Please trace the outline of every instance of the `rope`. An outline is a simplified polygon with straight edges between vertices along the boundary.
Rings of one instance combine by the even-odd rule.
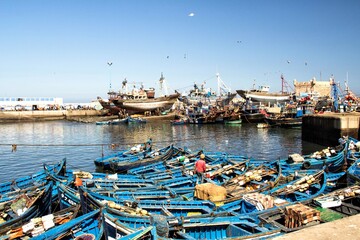
[[[106,143],[94,144],[26,144],[22,144],[4,143],[0,143],[0,146],[11,146],[14,151],[16,151],[18,146],[29,147],[68,147],[97,146],[106,146],[110,145],[111,147],[118,146],[122,146],[135,145],[145,143],[143,142],[130,142],[128,143],[112,143],[104,144]],[[214,136],[202,137],[179,139],[168,140],[152,142],[154,143],[152,144],[157,143],[180,142],[183,141],[191,140],[206,139],[210,138],[214,139],[216,135],[212,135]]]

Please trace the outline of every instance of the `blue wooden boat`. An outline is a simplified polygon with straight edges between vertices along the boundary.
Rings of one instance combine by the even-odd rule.
[[[0,234],[4,234],[10,230],[20,226],[25,222],[31,221],[30,219],[48,214],[51,208],[52,198],[52,182],[50,182],[45,186],[40,188],[29,192],[23,193],[16,198],[8,202],[2,204],[4,210],[5,215],[2,214],[2,216],[6,216],[5,219],[2,219],[2,223],[0,223]]]
[[[347,157],[347,162],[348,166],[350,166],[356,161],[359,159],[360,159],[360,144],[359,140],[352,137],[348,137],[349,141],[349,147]]]
[[[244,219],[235,216],[231,217],[216,217],[198,218],[186,219],[179,229],[175,229],[169,228],[168,238],[187,239],[244,239],[248,238],[255,239],[263,239],[273,237],[280,235],[280,228],[274,226],[270,224],[264,224],[260,225],[253,221],[251,221],[247,218]]]
[[[282,170],[281,166],[277,160],[271,163],[258,166],[251,166],[245,171],[227,180],[227,181],[221,185],[226,188],[227,192],[227,198],[224,202],[229,202],[240,199],[246,194],[258,192],[263,192],[271,189],[278,185],[282,176]]]
[[[139,179],[130,179],[123,178],[119,179],[114,179],[116,180],[108,179],[84,179],[82,180],[83,184],[83,186],[92,191],[104,191],[113,190],[113,191],[117,190],[126,191],[145,190],[150,188],[153,189],[157,187],[154,182],[153,180]]]
[[[197,151],[196,153],[192,153],[187,150],[184,150],[173,146],[174,150],[173,156],[172,158],[165,161],[158,162],[143,166],[135,167],[131,169],[128,170],[128,173],[133,174],[140,175],[144,177],[145,178],[151,178],[152,174],[156,176],[160,173],[164,173],[165,171],[169,169],[173,170],[175,168],[182,168],[185,164],[182,160],[181,162],[179,158],[188,159],[190,164],[192,162],[194,163],[198,158],[202,152],[203,151]],[[207,158],[206,161],[210,160],[211,161],[213,159]]]
[[[104,228],[102,222],[101,210],[99,209],[93,211],[76,218],[66,223],[56,227],[50,229],[44,233],[37,236],[32,239],[36,240],[42,240],[59,239],[57,238],[66,239],[102,239],[104,232]]]
[[[136,167],[143,166],[162,161],[165,161],[173,157],[173,151],[174,149],[172,145],[157,151],[150,155],[144,158],[133,159],[129,160],[128,159],[119,161],[117,160],[113,160],[109,162],[110,164],[110,168],[115,172],[124,172],[128,171],[128,170]]]
[[[357,183],[360,183],[360,159],[357,159],[347,170],[347,181],[350,186]]]
[[[343,140],[345,141],[335,148],[328,148],[321,151],[316,152],[312,154],[303,156],[297,155],[294,157],[290,155],[288,159],[279,160],[284,169],[321,169],[326,166],[327,171],[334,172],[340,171],[343,167],[346,158],[349,141],[347,140]]]
[[[327,174],[323,169],[315,174],[311,174],[302,178],[293,180],[293,181],[276,187],[272,189],[268,192],[270,196],[282,198],[288,202],[300,202],[315,198],[321,194],[326,190],[327,184]]]
[[[36,173],[29,176],[25,176],[8,182],[0,183],[0,200],[9,200],[9,196],[15,196],[22,191],[30,188],[39,187],[46,184],[48,182],[48,178],[47,172],[50,172],[55,175],[64,175],[66,168],[66,159],[63,159],[57,163],[53,165],[48,165],[44,164],[44,169]]]
[[[140,152],[138,153],[132,152],[129,150],[123,150],[114,154],[106,155],[108,156],[100,157],[95,159],[94,162],[96,166],[97,167],[104,170],[111,170],[110,166],[110,162],[114,160],[123,159],[128,160],[139,159],[139,158],[144,156],[144,152]]]
[[[110,163],[114,164],[120,162],[125,162],[134,161],[146,158],[150,158],[157,154],[161,153],[162,154],[168,150],[168,147],[163,148],[159,150],[155,150],[153,151],[152,152],[150,148],[144,148],[145,144],[139,144],[135,146],[128,150],[123,150],[116,153],[105,156],[98,158],[95,159],[94,162],[97,168],[99,168],[103,170],[112,170]],[[173,153],[174,155],[179,154],[181,150],[178,148],[174,148]]]
[[[81,188],[80,193],[81,203],[85,211],[90,211],[94,208],[103,208],[107,203],[108,211],[111,211],[115,217],[130,218],[126,221],[135,221],[139,219],[143,221],[150,221],[148,217],[152,214],[157,214],[169,217],[169,219],[174,219],[177,217],[182,217],[198,215],[210,215],[214,213],[215,205],[208,201],[192,201],[176,200],[168,201],[148,200],[134,201],[123,199],[118,200],[110,197],[91,192]]]
[[[78,205],[80,202],[80,197],[78,191],[68,186],[61,183],[60,182],[57,186],[58,190],[58,197],[59,205],[60,209],[64,209],[69,207]]]
[[[102,210],[104,215],[104,227],[105,239],[118,239],[124,240],[145,239],[150,239],[152,238],[151,234],[152,226],[146,227],[141,227],[137,229],[133,228],[121,221],[113,215],[108,212],[108,208],[106,208]]]
[[[278,205],[286,206],[287,205],[310,200],[326,192],[328,175],[323,169],[313,174],[313,172],[305,176],[299,177],[287,183],[284,183],[261,193],[267,196],[274,198],[274,208]],[[265,212],[271,210],[271,208],[263,210],[257,206],[250,202],[243,199],[227,202],[223,205],[219,207],[219,211],[228,211],[234,214],[241,214],[239,215],[248,214],[252,215],[260,213],[259,211]],[[315,181],[311,180],[312,182],[306,186],[301,187],[301,183],[306,183],[307,179],[315,179]]]
[[[356,185],[350,187],[342,188],[327,194],[321,195],[311,200],[302,202],[302,205],[298,205],[280,206],[277,208],[267,212],[258,214],[258,216],[261,221],[269,223],[281,228],[282,232],[286,233],[295,231],[318,224],[324,223],[346,217],[355,215],[360,213],[360,185]],[[302,211],[304,215],[310,216],[309,219],[300,226],[293,227],[285,219],[286,207],[290,207],[295,206]],[[313,209],[319,211],[319,215],[315,215]]]
[[[80,209],[80,205],[68,208],[43,216],[32,219],[28,222],[22,223],[20,227],[13,228],[7,231],[5,235],[0,235],[0,239],[21,239],[30,238],[40,234],[53,227],[58,226],[72,220],[77,217]]]

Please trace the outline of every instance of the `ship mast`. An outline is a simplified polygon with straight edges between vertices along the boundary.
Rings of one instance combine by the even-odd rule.
[[[161,73],[161,76],[159,80],[160,90],[160,91],[166,95],[166,96],[168,95],[168,91],[165,79],[163,75],[163,73]]]
[[[289,93],[289,87],[292,91],[293,93],[294,91],[289,85],[285,79],[282,73],[281,75],[282,85],[281,92],[282,94],[285,93]],[[286,88],[286,92],[285,91]]]
[[[222,96],[221,91],[225,93],[226,95],[229,92],[231,92],[231,89],[227,87],[223,81],[221,79],[219,73],[216,73],[218,89],[217,90],[217,96],[221,96],[221,94]]]

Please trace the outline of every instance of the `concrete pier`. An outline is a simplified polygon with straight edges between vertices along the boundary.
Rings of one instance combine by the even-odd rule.
[[[302,138],[303,140],[323,145],[338,145],[338,139],[343,136],[350,136],[358,139],[359,137],[360,117],[360,113],[353,112],[351,113],[328,113],[312,115],[304,116],[302,124]]]
[[[73,118],[82,118],[98,116],[103,116],[107,114],[109,110],[52,110],[44,111],[39,110],[35,111],[0,111],[0,122],[4,123],[9,122],[23,122],[36,121],[59,120],[68,119],[70,120]]]

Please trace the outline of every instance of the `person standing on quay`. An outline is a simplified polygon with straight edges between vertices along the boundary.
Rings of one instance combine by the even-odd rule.
[[[200,158],[195,164],[195,171],[197,175],[197,183],[203,183],[204,179],[204,175],[206,171],[206,167],[205,156],[206,155],[202,154],[201,153]]]

